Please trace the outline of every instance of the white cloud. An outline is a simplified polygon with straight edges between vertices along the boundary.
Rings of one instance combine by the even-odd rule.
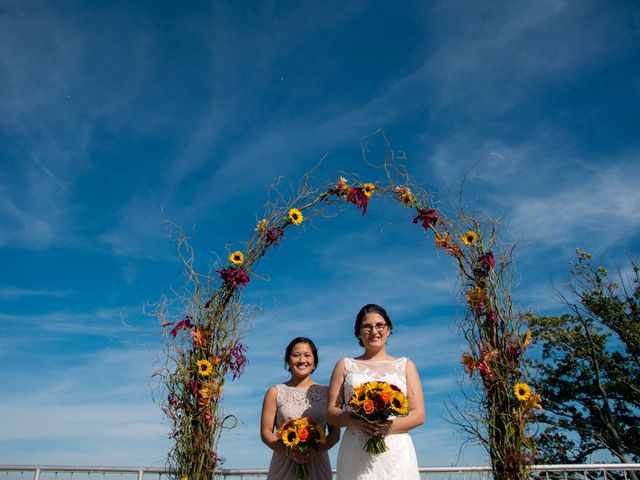
[[[557,178],[545,194],[533,196],[521,195],[519,201],[513,203],[511,218],[513,228],[523,231],[528,241],[550,245],[574,245],[581,248],[596,248],[601,251],[622,243],[636,233],[640,222],[640,217],[636,214],[640,208],[640,193],[636,187],[640,182],[640,170],[635,163],[624,163],[606,167],[600,167],[590,175],[583,173],[582,178],[574,178],[566,183]]]
[[[73,295],[73,292],[64,290],[50,289],[33,289],[14,287],[2,287],[0,290],[0,299],[5,300],[11,300],[20,299],[28,297],[68,297]]]

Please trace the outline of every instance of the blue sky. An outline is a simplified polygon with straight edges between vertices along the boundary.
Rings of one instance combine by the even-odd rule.
[[[517,304],[541,313],[559,310],[550,282],[562,286],[576,247],[594,253],[596,261],[609,264],[639,253],[640,199],[640,9],[635,1],[547,1],[311,2],[97,2],[0,1],[0,464],[64,464],[162,466],[169,447],[169,427],[151,398],[149,377],[160,354],[160,328],[142,309],[184,283],[174,245],[165,237],[164,222],[169,219],[192,231],[198,264],[204,270],[249,237],[274,178],[286,189],[324,158],[315,176],[321,185],[345,172],[371,182],[383,176],[362,161],[359,142],[368,135],[371,159],[381,159],[385,147],[374,133],[381,127],[396,150],[406,152],[408,168],[444,209],[457,194],[462,177],[475,163],[464,188],[467,207],[501,217],[503,239],[520,241],[513,292]],[[244,376],[227,389],[225,410],[237,416],[241,425],[224,436],[220,448],[228,467],[267,467],[270,451],[258,441],[259,408],[266,388],[286,379],[281,358],[288,340],[301,334],[315,339],[321,354],[316,379],[326,383],[336,359],[359,352],[352,334],[353,317],[365,302],[384,304],[395,323],[389,353],[412,357],[423,376],[428,421],[413,433],[421,466],[484,463],[484,454],[474,446],[458,454],[463,439],[446,420],[445,400],[458,398],[463,344],[455,330],[461,313],[454,267],[397,206],[375,201],[364,219],[351,208],[334,217],[306,223],[262,261],[243,298],[260,306],[248,339],[250,364]]]

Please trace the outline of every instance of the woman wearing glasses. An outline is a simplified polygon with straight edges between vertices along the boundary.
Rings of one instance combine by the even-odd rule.
[[[309,449],[303,454],[296,449],[286,447],[276,436],[274,432],[287,421],[303,417],[309,417],[320,425],[326,425],[327,386],[316,383],[310,376],[318,365],[318,352],[312,340],[304,337],[297,337],[290,342],[285,351],[285,367],[291,374],[289,380],[284,383],[273,386],[267,391],[263,402],[261,420],[261,440],[274,451],[267,476],[267,480],[295,480],[296,463],[303,463],[307,465],[310,480],[332,480],[332,475],[329,458],[327,451],[338,442],[340,433],[338,428],[329,427],[326,443],[317,451]]]
[[[335,366],[329,387],[327,421],[337,427],[347,427],[342,439],[337,460],[337,480],[371,480],[383,478],[390,480],[416,480],[420,478],[415,450],[408,432],[424,422],[424,403],[422,387],[417,370],[413,362],[405,357],[392,357],[386,351],[386,342],[392,331],[392,323],[384,308],[374,304],[370,304],[363,307],[357,315],[355,323],[355,335],[365,351],[357,358],[342,358]],[[344,409],[355,388],[360,384],[374,380],[388,382],[400,388],[408,400],[408,415],[394,418],[382,425],[370,423],[362,419],[352,417],[349,411]],[[388,448],[386,452],[373,454],[365,452],[365,444],[372,437],[383,437]]]

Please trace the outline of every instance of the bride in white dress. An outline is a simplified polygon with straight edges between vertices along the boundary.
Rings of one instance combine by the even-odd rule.
[[[385,345],[393,327],[391,321],[383,307],[373,304],[362,307],[355,321],[355,334],[364,350],[363,354],[355,359],[343,358],[335,366],[329,387],[327,421],[334,426],[347,428],[340,445],[337,461],[337,480],[416,480],[420,478],[415,450],[408,431],[422,424],[424,420],[424,401],[420,379],[414,363],[405,357],[396,358],[386,354]],[[408,398],[409,412],[407,416],[393,418],[384,425],[371,424],[359,418],[354,418],[343,408],[358,385],[373,380],[384,381],[397,385]],[[389,450],[379,454],[368,454],[364,448],[366,441],[373,436],[383,436]]]

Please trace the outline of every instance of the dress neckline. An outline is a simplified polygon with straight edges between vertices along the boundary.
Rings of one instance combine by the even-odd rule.
[[[352,360],[356,361],[356,362],[369,363],[391,363],[400,361],[406,358],[407,357],[397,357],[399,358],[391,359],[377,360],[373,360],[371,359],[367,360],[352,358]]]
[[[284,387],[296,390],[303,391],[307,391],[315,387],[321,386],[320,384],[316,383],[314,383],[306,387],[297,387],[286,385],[286,383],[285,383],[280,384],[284,386]]]

